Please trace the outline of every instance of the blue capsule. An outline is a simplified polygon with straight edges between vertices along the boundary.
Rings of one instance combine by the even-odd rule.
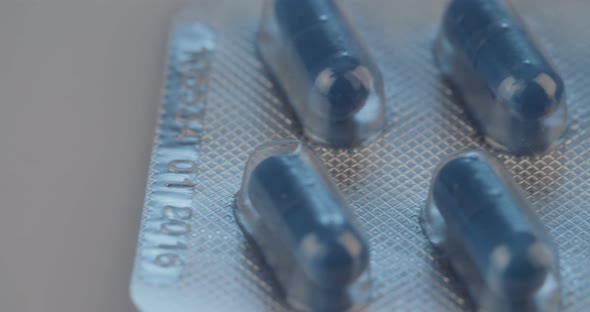
[[[301,124],[306,135],[317,142],[337,147],[350,147],[358,144],[378,134],[384,125],[384,105],[383,84],[381,75],[365,48],[340,12],[333,0],[267,0],[258,37],[258,45],[261,56],[283,89]]]
[[[482,151],[468,151],[454,156],[443,162],[436,170],[432,180],[428,201],[421,214],[421,225],[433,245],[445,251],[454,269],[463,280],[475,302],[483,311],[558,311],[560,298],[558,261],[556,251],[549,237],[516,183],[498,161]]]
[[[512,8],[508,0],[452,0],[444,16],[441,29],[435,45],[435,58],[444,77],[448,79],[462,98],[467,112],[490,145],[498,150],[514,154],[532,154],[545,152],[561,142],[567,129],[567,109],[564,82],[554,67],[541,51],[521,20]]]
[[[283,289],[290,304],[300,309],[308,311],[341,311],[364,305],[369,293],[369,246],[358,228],[354,225],[349,208],[324,168],[309,150],[296,141],[280,141],[258,148],[247,163],[242,187],[237,198],[236,218],[246,234],[255,241]]]

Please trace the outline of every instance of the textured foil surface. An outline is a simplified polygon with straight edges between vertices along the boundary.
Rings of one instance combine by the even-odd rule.
[[[161,117],[155,140],[130,294],[140,311],[290,311],[277,294],[277,286],[258,255],[247,242],[233,218],[232,205],[240,185],[246,160],[256,146],[280,138],[301,138],[301,130],[285,100],[259,59],[254,40],[263,6],[261,0],[196,0],[193,7],[182,12],[172,30]],[[345,195],[370,241],[373,294],[368,311],[473,311],[474,307],[463,286],[453,273],[445,257],[435,252],[420,229],[418,215],[426,200],[430,179],[435,167],[442,158],[458,150],[474,147],[490,150],[468,120],[456,97],[441,80],[432,55],[433,42],[447,1],[436,0],[371,0],[367,1],[341,0],[340,4],[374,56],[383,74],[387,101],[387,125],[383,134],[365,146],[349,150],[336,150],[311,144]],[[515,157],[496,153],[521,185],[558,247],[562,280],[562,311],[588,311],[590,303],[590,107],[588,103],[590,79],[589,2],[584,0],[515,0],[515,5],[564,78],[568,94],[570,129],[564,144],[546,155],[534,157]]]

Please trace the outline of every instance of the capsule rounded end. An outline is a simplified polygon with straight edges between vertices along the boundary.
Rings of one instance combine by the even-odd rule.
[[[492,266],[499,279],[499,285],[504,295],[513,298],[532,298],[542,288],[553,266],[554,261],[551,249],[545,244],[536,239],[531,233],[517,233],[507,244],[496,247],[492,253]]]
[[[314,88],[322,99],[319,103],[324,103],[316,108],[322,113],[327,114],[332,119],[341,119],[348,118],[360,110],[366,103],[372,91],[374,83],[374,77],[370,70],[366,67],[351,59],[345,57],[343,58],[338,58],[330,62],[326,68],[320,71],[315,80]]]
[[[385,121],[385,103],[382,78],[380,72],[372,66],[363,64],[347,56],[342,56],[330,62],[330,65],[319,71],[315,78],[312,92],[306,102],[306,108],[301,120],[306,136],[318,143],[338,148],[350,148],[364,143],[378,135],[384,127]]]
[[[510,76],[503,80],[500,85],[498,94],[502,97],[514,114],[525,120],[538,120],[548,117],[560,108],[563,104],[564,94],[565,94],[563,81],[558,76],[547,73],[539,73],[523,79]]]
[[[320,287],[331,288],[342,288],[342,285],[348,285],[353,283],[367,268],[369,264],[369,252],[367,244],[362,238],[351,230],[344,230],[337,234],[333,233],[311,233],[302,239],[300,246],[300,251],[305,263],[307,263],[306,270],[309,277],[317,283]]]

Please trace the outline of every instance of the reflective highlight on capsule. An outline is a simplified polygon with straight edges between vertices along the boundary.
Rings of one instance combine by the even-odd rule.
[[[306,136],[317,142],[336,147],[349,147],[357,145],[379,133],[383,127],[385,113],[383,83],[379,70],[333,0],[266,0],[260,30],[257,38],[259,51],[263,60],[282,88],[295,112]]]
[[[248,160],[241,189],[236,200],[235,217],[247,236],[253,239],[281,285],[288,303],[298,309],[308,311],[355,311],[365,305],[370,294],[369,257],[369,246],[359,229],[355,226],[348,206],[326,170],[307,148],[296,141],[289,140],[276,142],[259,147]]]
[[[440,32],[435,45],[435,58],[443,76],[449,80],[457,92],[462,98],[467,112],[488,143],[493,147],[501,151],[514,154],[534,154],[544,152],[560,144],[567,130],[568,118],[564,82],[554,67],[542,52],[520,18],[514,11],[508,0],[452,0],[444,16]]]
[[[557,253],[549,237],[516,183],[498,161],[482,151],[467,151],[451,157],[442,163],[435,171],[426,205],[422,211],[420,219],[422,228],[434,246],[443,250],[448,257],[452,266],[466,285],[479,310],[504,312],[537,311],[558,311],[560,298],[559,274]]]

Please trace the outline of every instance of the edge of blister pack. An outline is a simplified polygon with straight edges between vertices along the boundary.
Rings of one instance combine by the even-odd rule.
[[[193,190],[197,183],[196,179],[199,166],[200,150],[209,86],[209,75],[211,63],[211,55],[216,45],[216,32],[209,26],[199,22],[193,16],[194,10],[189,6],[178,13],[170,29],[167,50],[167,58],[160,110],[151,157],[136,256],[129,292],[132,301],[139,311],[165,311],[174,307],[171,303],[162,301],[163,293],[160,288],[174,283],[180,279],[184,268],[187,249],[190,244]],[[174,297],[169,292],[166,296]]]

